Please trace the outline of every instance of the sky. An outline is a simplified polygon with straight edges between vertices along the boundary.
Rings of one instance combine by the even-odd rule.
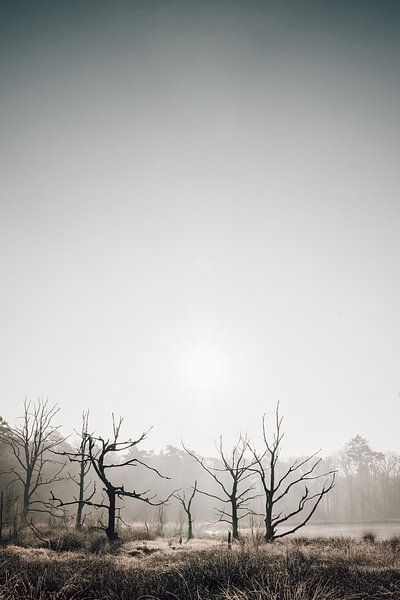
[[[78,427],[82,410],[89,409],[93,429],[100,435],[111,432],[111,413],[125,417],[123,433],[130,438],[154,426],[144,447],[157,449],[183,442],[200,453],[211,454],[221,433],[228,448],[240,431],[259,441],[261,414],[271,415],[278,400],[285,418],[284,454],[303,454],[321,448],[324,454],[336,451],[359,432],[376,450],[400,451],[398,432],[400,391],[400,216],[398,163],[400,146],[400,3],[387,1],[323,0],[145,0],[21,2],[4,0],[0,7],[0,334],[0,414],[12,422],[20,415],[24,398],[47,398],[60,406],[59,420],[67,433]]]

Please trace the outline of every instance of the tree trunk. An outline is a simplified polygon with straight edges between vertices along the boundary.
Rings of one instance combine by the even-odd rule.
[[[265,540],[268,543],[273,542],[275,538],[275,532],[273,526],[266,519],[265,522],[266,527]]]
[[[231,504],[232,504],[232,536],[234,540],[240,539],[239,538],[238,515],[237,506],[235,501],[233,500]]]
[[[114,490],[111,488],[107,490],[107,494],[109,502],[108,513],[108,526],[106,530],[106,533],[109,540],[112,541],[118,538],[118,534],[117,534],[115,529],[116,507],[116,495]]]
[[[80,466],[79,483],[79,502],[77,508],[75,527],[79,532],[82,528],[82,516],[84,504],[84,497],[85,469],[85,465],[83,459]]]
[[[275,530],[272,523],[272,508],[273,506],[272,499],[267,496],[266,508],[265,527],[265,541],[269,543],[274,541],[275,535]]]
[[[21,518],[22,523],[26,523],[27,521],[28,514],[29,510],[29,500],[28,496],[24,493],[23,502],[23,506]]]
[[[29,510],[30,499],[29,495],[31,480],[31,475],[28,471],[26,480],[24,485],[23,502],[22,514],[21,517],[22,523],[26,523],[27,521]]]
[[[82,527],[82,516],[84,504],[81,498],[78,504],[76,516],[75,528],[77,531],[81,531]]]
[[[193,525],[192,518],[190,513],[188,513],[188,530],[187,539],[189,540],[193,539]]]

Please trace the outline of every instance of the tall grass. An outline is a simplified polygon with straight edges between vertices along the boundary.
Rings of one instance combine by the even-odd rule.
[[[34,550],[11,547],[0,549],[0,600],[98,600],[102,599],[117,600],[208,600],[212,598],[217,600],[338,600],[400,598],[400,553],[389,544],[343,543],[332,540],[318,541],[305,544],[297,541],[273,544],[256,548],[250,545],[240,545],[229,550],[225,545],[202,550],[182,549],[165,553],[159,552],[140,559],[130,557],[122,552],[118,555],[94,555],[86,551],[65,553],[39,549]]]
[[[368,531],[365,531],[362,536],[362,540],[367,543],[374,544],[376,541],[376,534],[372,531]]]

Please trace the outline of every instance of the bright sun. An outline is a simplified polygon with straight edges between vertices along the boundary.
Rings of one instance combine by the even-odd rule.
[[[227,379],[227,366],[226,362],[215,350],[208,348],[198,348],[188,352],[182,363],[182,375],[183,383],[199,391],[204,391],[212,389],[217,389],[223,387]]]

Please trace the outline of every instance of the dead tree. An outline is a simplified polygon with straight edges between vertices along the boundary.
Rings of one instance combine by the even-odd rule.
[[[55,405],[50,407],[47,402],[40,399],[33,405],[25,399],[22,423],[13,427],[9,426],[1,431],[1,441],[10,448],[16,464],[6,472],[13,477],[8,485],[16,483],[22,485],[23,495],[21,520],[24,525],[27,521],[29,514],[35,512],[48,512],[44,502],[38,498],[38,491],[43,487],[62,480],[61,473],[65,465],[54,460],[51,451],[60,446],[66,439],[59,434],[60,426],[54,426],[53,421],[60,409]],[[45,473],[50,465],[56,465],[53,474]]]
[[[83,521],[83,510],[86,502],[91,500],[94,496],[96,491],[96,486],[93,484],[93,489],[89,495],[85,498],[85,495],[91,483],[86,483],[87,476],[90,469],[90,462],[86,457],[89,440],[89,432],[88,427],[89,413],[87,412],[82,414],[82,420],[81,439],[79,449],[80,455],[80,459],[78,479],[79,496],[76,516],[75,527],[78,531],[82,529]]]
[[[191,509],[192,503],[193,500],[197,491],[197,480],[195,480],[194,485],[192,489],[192,492],[187,499],[185,491],[178,493],[174,494],[174,496],[181,504],[186,515],[188,524],[188,528],[187,539],[190,540],[194,538],[193,531],[193,524],[194,522]]]
[[[82,501],[84,505],[106,510],[108,519],[107,526],[102,526],[109,540],[114,540],[118,538],[116,526],[118,508],[116,499],[122,499],[127,497],[139,500],[153,506],[165,505],[175,491],[170,494],[165,500],[156,500],[156,495],[149,495],[149,490],[141,492],[135,490],[131,491],[125,490],[124,485],[117,485],[110,480],[110,471],[123,467],[140,465],[153,472],[162,479],[170,479],[163,475],[155,468],[136,458],[129,458],[120,462],[112,456],[118,453],[124,454],[136,446],[147,437],[148,431],[141,434],[139,438],[135,440],[119,441],[122,418],[116,423],[113,414],[113,439],[108,439],[88,435],[88,444],[83,456],[80,451],[62,453],[72,462],[82,463],[82,455],[90,464],[102,485],[106,498],[100,501],[96,501],[92,499]],[[56,508],[60,508],[78,504],[80,500],[76,499],[66,502],[56,497],[51,493],[52,501]]]
[[[76,458],[75,462],[78,464],[78,474],[74,474],[68,473],[68,478],[78,486],[77,508],[75,520],[75,529],[81,531],[84,521],[83,512],[85,505],[92,500],[96,492],[96,485],[87,481],[89,471],[91,467],[90,459],[88,455],[89,435],[89,413],[82,412],[82,426],[79,434],[80,442],[75,454]],[[70,453],[64,452],[56,452],[54,453],[69,456]]]
[[[254,470],[259,476],[264,494],[265,506],[264,518],[265,528],[265,541],[270,542],[293,533],[300,529],[311,519],[322,499],[334,486],[336,470],[332,470],[319,474],[315,471],[322,461],[317,452],[303,459],[296,460],[282,474],[278,474],[278,461],[281,448],[281,444],[284,434],[281,427],[283,418],[279,414],[279,401],[275,411],[275,429],[271,441],[268,440],[264,415],[262,419],[262,432],[265,448],[263,452],[259,453],[249,443],[248,446],[254,458],[255,464]],[[279,509],[279,503],[288,496],[293,489],[304,484],[304,490],[294,508],[287,512]],[[308,508],[306,515],[300,522],[286,531],[278,533],[278,528]],[[321,489],[315,493],[311,493],[307,486],[307,482],[325,478]]]
[[[248,461],[245,456],[246,451],[248,447],[248,441],[246,437],[240,436],[233,449],[230,456],[227,456],[223,448],[222,435],[221,437],[218,449],[222,464],[222,467],[214,467],[206,463],[205,459],[198,456],[183,445],[187,453],[196,460],[199,464],[214,480],[222,491],[220,496],[198,489],[198,492],[204,495],[215,499],[223,503],[224,508],[215,508],[218,515],[218,522],[227,522],[232,528],[232,535],[234,539],[239,539],[239,521],[253,513],[249,507],[249,502],[257,497],[256,495],[251,495],[254,489],[252,485],[242,484],[251,477],[254,473],[251,468],[255,466],[255,461]]]

